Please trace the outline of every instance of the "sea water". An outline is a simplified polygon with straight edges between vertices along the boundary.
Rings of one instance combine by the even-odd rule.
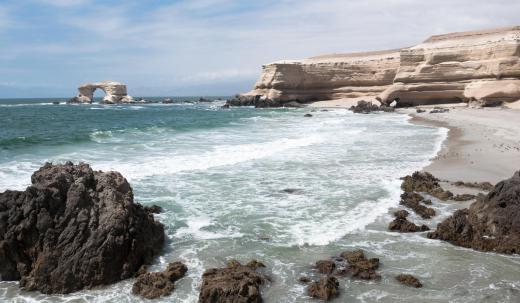
[[[22,190],[29,185],[31,174],[46,162],[62,163],[68,161],[89,163],[95,170],[117,170],[126,177],[134,188],[135,201],[147,205],[157,204],[165,210],[155,218],[166,226],[167,241],[164,249],[149,270],[163,270],[168,262],[179,260],[187,264],[189,270],[186,277],[177,282],[174,293],[155,302],[197,302],[203,270],[213,267],[223,267],[231,258],[246,262],[254,258],[265,263],[272,280],[262,291],[265,302],[311,302],[298,278],[304,276],[320,278],[311,268],[315,261],[336,256],[346,250],[363,249],[369,257],[380,257],[382,281],[370,282],[340,278],[341,295],[337,302],[520,302],[520,258],[472,251],[427,238],[424,233],[401,234],[386,231],[393,212],[398,207],[401,177],[425,166],[436,155],[447,133],[446,129],[412,125],[405,114],[389,113],[361,115],[342,109],[327,110],[289,109],[220,108],[222,103],[179,102],[174,104],[124,105],[67,105],[41,100],[0,100],[0,192],[9,189]],[[16,282],[0,282],[0,302],[133,302],[146,301],[131,295],[132,279],[112,285],[65,295],[47,295],[20,290]],[[440,214],[431,221],[411,215],[411,221],[433,227],[462,204],[434,201],[434,207]],[[394,276],[407,272],[418,277],[425,286],[420,289],[408,288],[397,283]]]

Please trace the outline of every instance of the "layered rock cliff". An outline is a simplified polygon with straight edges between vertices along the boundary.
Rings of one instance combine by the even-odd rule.
[[[302,60],[277,62],[263,66],[262,74],[251,92],[240,95],[238,99],[242,104],[255,105],[261,102],[276,105],[291,101],[304,101],[367,97],[376,98],[387,104],[397,99],[399,106],[457,102],[477,102],[481,105],[492,105],[520,100],[520,26],[479,31],[456,33],[434,36],[419,45],[398,50],[349,54],[338,54],[314,57]]]
[[[282,101],[307,101],[369,96],[379,94],[391,85],[399,66],[399,50],[390,50],[386,51],[346,54],[336,54],[320,56],[294,61],[282,61],[264,65],[262,74],[256,84],[253,91],[242,95],[244,97],[251,97],[260,96],[266,99]]]

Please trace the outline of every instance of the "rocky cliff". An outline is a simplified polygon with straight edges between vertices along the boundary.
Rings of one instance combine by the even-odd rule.
[[[369,96],[379,94],[391,85],[399,66],[399,50],[389,50],[385,51],[347,54],[336,54],[320,56],[294,61],[282,61],[264,65],[260,78],[255,85],[254,90],[242,95],[246,97],[261,96],[268,99],[282,101],[307,101]]]
[[[479,31],[456,33],[434,36],[419,45],[398,50],[349,54],[338,54],[321,56],[295,61],[281,61],[263,66],[262,74],[252,91],[238,97],[243,101],[270,101],[274,104],[292,101],[305,101],[347,98],[372,97],[388,104],[395,100],[401,106],[455,102],[477,102],[481,105],[492,105],[520,100],[520,26]]]

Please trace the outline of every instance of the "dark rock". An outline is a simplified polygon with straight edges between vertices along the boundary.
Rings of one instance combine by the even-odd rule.
[[[315,267],[316,269],[319,273],[329,275],[333,273],[336,267],[334,262],[329,260],[321,260],[316,262]]]
[[[166,270],[162,272],[158,272],[146,273],[139,275],[132,288],[132,294],[140,296],[149,299],[153,299],[171,294],[174,289],[174,282],[183,277],[187,273],[187,268],[182,262],[174,262],[169,264]]]
[[[401,210],[394,213],[395,218],[396,217],[394,221],[392,221],[389,225],[389,230],[393,231],[406,232],[413,232],[428,231],[429,227],[425,225],[419,226],[418,226],[411,222],[407,220],[407,217],[409,213],[405,210]]]
[[[24,191],[6,191],[0,194],[0,276],[2,280],[20,280],[20,286],[27,290],[38,290],[44,293],[68,293],[82,289],[109,284],[134,276],[141,266],[149,262],[162,248],[164,241],[164,229],[142,205],[134,203],[132,189],[124,177],[119,173],[94,171],[86,164],[73,165],[70,161],[63,165],[46,164],[31,176],[32,185]]]
[[[208,102],[212,102],[212,101],[206,98],[202,97],[200,98],[199,98],[198,102],[202,102],[207,103]]]
[[[363,250],[357,250],[353,251],[347,251],[342,253],[341,256],[343,258],[348,262],[348,268],[342,273],[349,274],[355,277],[366,280],[380,279],[380,275],[375,271],[379,266],[379,259],[375,258],[367,259],[364,254]]]
[[[476,195],[468,194],[458,194],[452,198],[452,200],[457,201],[468,201],[476,198],[477,197]]]
[[[453,215],[437,225],[437,230],[428,234],[429,238],[445,240],[455,245],[471,248],[483,251],[491,251],[508,254],[520,254],[520,171],[517,171],[512,178],[499,182],[487,196],[479,196],[476,201],[469,208],[456,211]]]
[[[428,219],[435,215],[436,213],[434,209],[427,207],[420,203],[425,200],[421,195],[414,192],[405,192],[401,196],[400,204],[405,206],[411,209],[420,216],[425,219]]]
[[[371,102],[366,102],[368,101],[361,100],[360,102],[359,100],[356,106],[349,107],[351,108],[349,110],[353,111],[355,113],[361,113],[365,114],[376,111],[380,111],[380,107],[376,105]]]
[[[61,103],[58,101],[53,101],[52,104],[54,105],[58,105]]]
[[[162,103],[165,104],[170,104],[174,103],[173,99],[169,98],[166,98],[162,100]]]
[[[305,114],[304,117],[311,117],[314,115],[307,113],[309,114]]]
[[[427,112],[425,110],[421,109],[416,109],[416,113],[422,113]]]
[[[230,108],[230,104],[227,102],[222,106],[220,107],[223,109],[229,109]]]
[[[298,194],[303,192],[303,190],[302,189],[294,188],[285,188],[287,189],[283,189],[282,192],[290,194]]]
[[[260,286],[268,281],[266,276],[257,272],[257,268],[266,267],[260,262],[253,260],[246,265],[242,265],[237,261],[233,261],[229,262],[226,268],[215,268],[206,270],[202,277],[203,280],[200,294],[199,295],[199,302],[217,303],[238,302],[258,303],[262,301],[260,290]]]
[[[395,107],[387,106],[386,106],[383,105],[379,107],[379,110],[385,112],[395,112]]]
[[[411,192],[415,191],[418,192],[424,192],[429,194],[441,200],[445,201],[451,198],[454,195],[449,191],[444,191],[440,185],[439,180],[429,173],[427,172],[420,172],[416,171],[410,176],[405,176],[401,185],[401,189],[406,192]]]
[[[298,277],[298,282],[307,284],[308,283],[311,281],[309,277],[303,276],[299,278]]]
[[[444,113],[449,112],[449,109],[445,108],[435,108],[428,113],[432,114],[439,113]]]
[[[459,186],[467,187],[471,188],[475,188],[480,189],[486,191],[490,191],[495,187],[489,182],[473,182],[475,183],[468,182],[458,181],[454,183],[454,185]]]
[[[320,279],[319,281],[315,281],[310,284],[307,289],[308,295],[311,297],[316,298],[327,301],[336,297],[339,295],[339,281],[334,277],[328,276]]]
[[[422,286],[421,282],[415,277],[409,274],[401,274],[396,277],[396,280],[400,283],[404,285],[413,287],[417,288],[421,288]]]
[[[162,213],[163,211],[162,207],[161,207],[157,205],[153,205],[149,206],[144,206],[145,210],[150,213],[157,214]]]

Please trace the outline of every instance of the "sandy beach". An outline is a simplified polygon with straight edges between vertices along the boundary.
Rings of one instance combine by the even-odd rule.
[[[447,140],[443,144],[442,149],[430,165],[423,169],[444,180],[453,181],[461,180],[468,182],[476,182],[487,181],[494,183],[512,176],[514,172],[520,169],[520,110],[493,108],[476,109],[468,108],[451,108],[448,113],[429,114],[428,111],[424,113],[416,113],[415,109],[403,109],[398,111],[410,114],[412,118],[411,122],[423,125],[429,125],[437,127],[447,127],[449,131]]]

